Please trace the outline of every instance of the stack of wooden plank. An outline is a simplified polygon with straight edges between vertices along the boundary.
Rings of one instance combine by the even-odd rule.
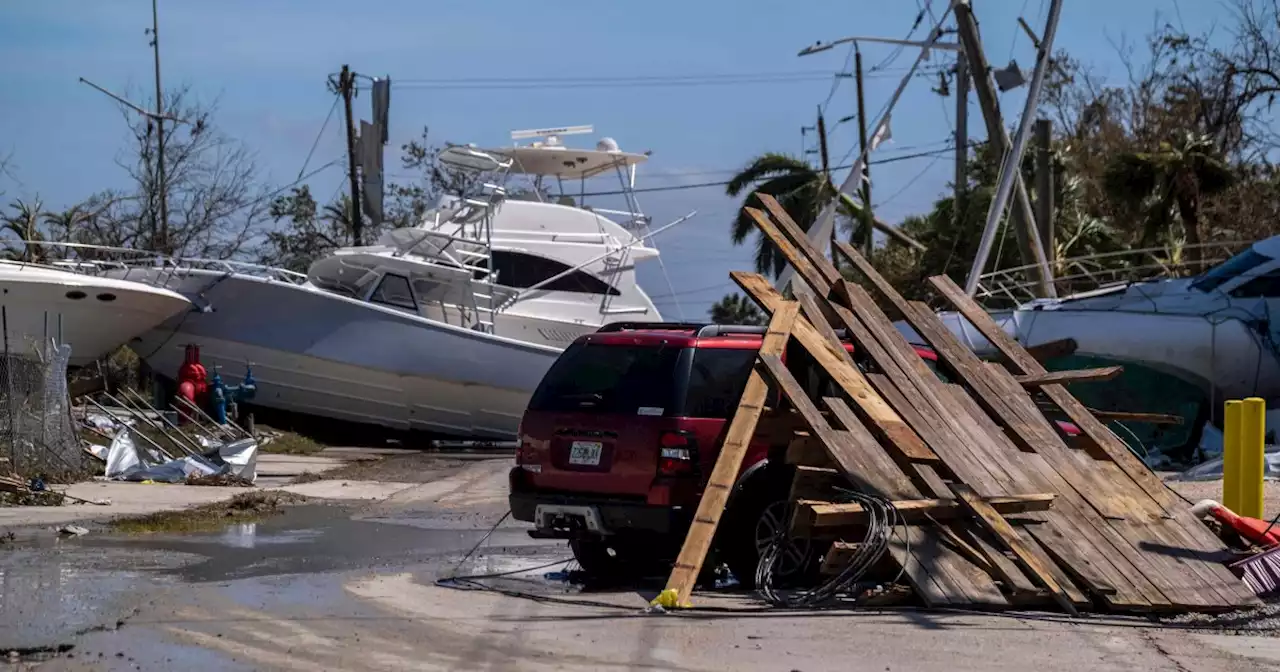
[[[770,383],[783,393],[806,427],[788,449],[788,461],[796,464],[794,532],[839,539],[826,559],[838,565],[841,551],[857,541],[860,506],[812,500],[837,481],[896,502],[902,522],[895,531],[889,553],[926,606],[1056,606],[1072,614],[1084,608],[1117,611],[1218,610],[1256,604],[1255,595],[1224,565],[1229,550],[1098,418],[1069,392],[1063,383],[1104,379],[1117,371],[1048,372],[946,277],[931,278],[932,285],[1000,351],[1002,362],[984,362],[958,340],[926,305],[906,300],[849,245],[837,244],[837,252],[865,278],[866,287],[845,280],[772,198],[760,195],[768,211],[747,210],[797,271],[790,300],[760,275],[736,272],[733,280],[773,318],[760,355],[665,594],[685,605],[712,538],[748,442],[756,431]],[[813,399],[780,358],[789,341],[802,347],[841,393]],[[912,326],[935,351],[946,381],[929,368],[895,327],[882,305]],[[1081,431],[1069,444],[1043,408],[1064,416]],[[837,328],[853,343],[854,355],[842,348]]]

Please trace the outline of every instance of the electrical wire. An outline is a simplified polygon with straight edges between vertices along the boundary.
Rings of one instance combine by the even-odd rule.
[[[873,208],[877,209],[891,202],[901,195],[923,177],[927,172],[933,168],[942,157],[937,155],[922,170],[913,177],[902,187],[887,198],[873,205]]]
[[[723,180],[683,185],[674,185],[633,189],[626,192],[620,190],[565,194],[572,196],[599,196],[622,195],[628,193],[636,193],[677,191],[722,186],[728,185],[731,180]],[[921,158],[939,156],[954,152],[954,148],[948,147],[941,149],[891,157],[871,162],[871,165],[880,165]],[[846,169],[851,168],[853,164],[844,164],[832,168],[832,170]],[[970,147],[979,146],[981,142],[970,143]],[[561,194],[553,194],[554,198]]]
[[[868,517],[866,537],[859,543],[845,567],[836,575],[813,588],[795,591],[785,595],[778,593],[774,585],[776,572],[788,543],[789,528],[780,526],[770,544],[761,554],[755,577],[757,590],[764,599],[774,606],[794,608],[819,606],[851,588],[856,582],[878,563],[888,550],[890,541],[901,518],[891,501],[878,495],[837,488],[839,499],[861,505]]]
[[[335,112],[341,96],[335,95],[333,103],[305,159],[296,179],[300,181],[307,168],[320,141]]]

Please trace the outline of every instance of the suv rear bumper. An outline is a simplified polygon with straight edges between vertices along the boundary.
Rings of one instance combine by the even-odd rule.
[[[536,523],[536,510],[539,505],[588,506],[595,509],[606,531],[612,533],[632,532],[658,534],[682,533],[689,528],[693,513],[680,506],[653,506],[632,501],[587,494],[548,493],[525,489],[522,470],[517,466],[510,473],[510,489],[509,501],[512,517],[517,520]]]

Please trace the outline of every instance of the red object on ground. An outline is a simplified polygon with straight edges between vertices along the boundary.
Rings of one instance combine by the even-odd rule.
[[[1273,528],[1269,522],[1250,517],[1241,516],[1233,512],[1218,502],[1211,500],[1202,500],[1192,508],[1193,515],[1202,516],[1207,512],[1224,525],[1229,526],[1241,536],[1260,546],[1267,547],[1280,545],[1280,524]]]

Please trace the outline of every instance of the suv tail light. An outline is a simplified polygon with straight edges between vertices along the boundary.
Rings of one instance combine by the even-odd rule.
[[[697,454],[695,442],[691,433],[683,431],[666,431],[660,437],[660,452],[658,466],[658,474],[664,476],[675,476],[690,475],[696,473],[696,462]]]

